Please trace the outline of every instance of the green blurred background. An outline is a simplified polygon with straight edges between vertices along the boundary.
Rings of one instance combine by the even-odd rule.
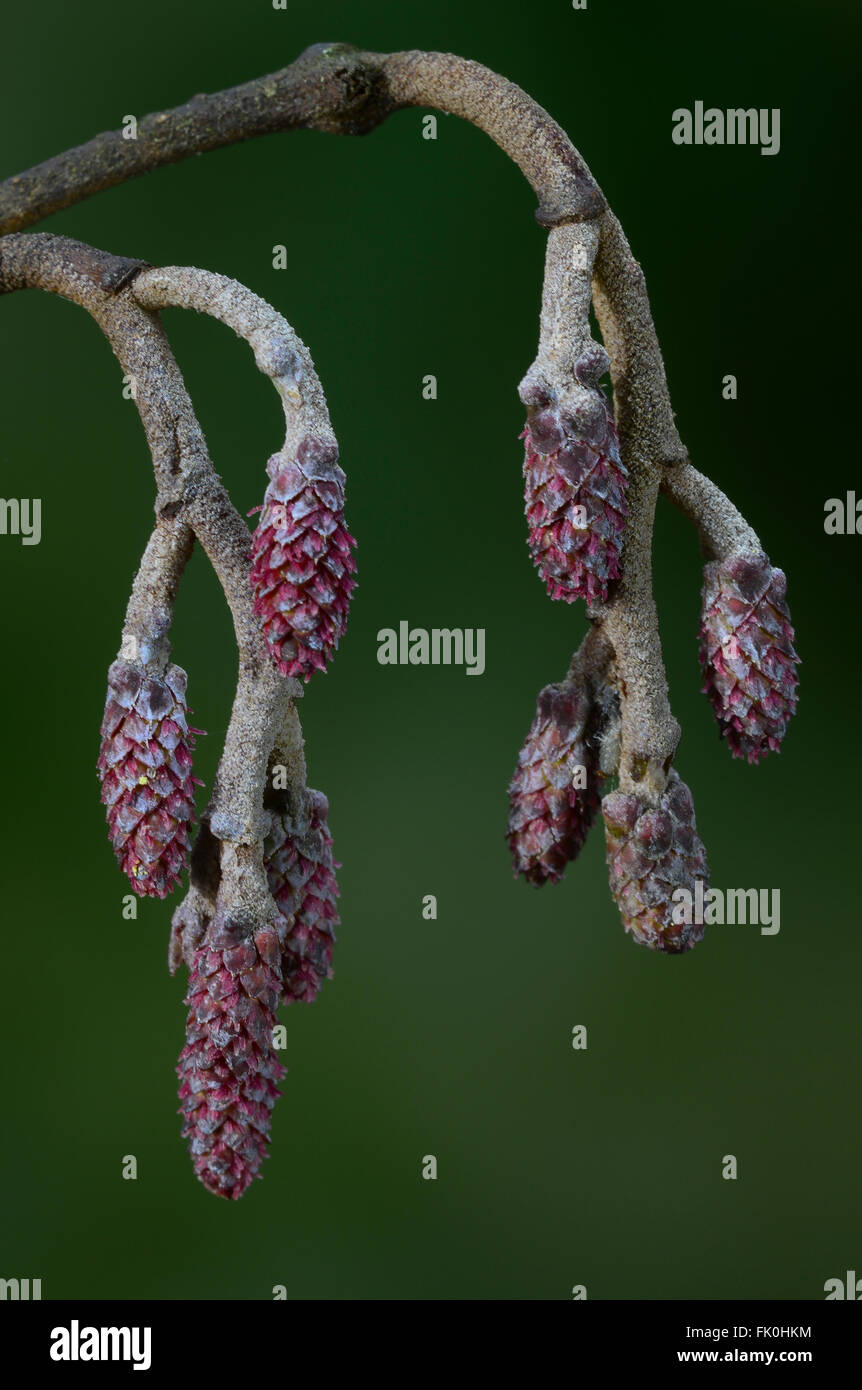
[[[179,1134],[173,1067],[183,1040],[185,979],[165,971],[171,902],[143,901],[136,924],[120,914],[125,886],[108,847],[94,769],[107,666],[115,654],[129,585],[150,528],[153,486],[141,427],[101,333],[79,308],[35,292],[2,301],[2,496],[43,498],[43,543],[0,537],[4,665],[2,893],[5,942],[2,1276],[41,1278],[44,1298],[266,1299],[282,1283],[291,1299],[566,1299],[582,1283],[591,1298],[822,1298],[824,1280],[860,1266],[857,840],[858,539],[824,536],[823,502],[858,483],[835,390],[854,344],[843,278],[854,243],[845,215],[855,13],[842,4],[758,3],[741,8],[665,3],[436,3],[212,3],[183,9],[165,0],[126,10],[102,0],[74,8],[52,1],[5,15],[0,110],[4,177],[137,115],[283,67],[311,42],[344,40],[375,49],[448,49],[482,61],[527,88],[573,136],[619,216],[646,271],[680,428],[695,461],[735,498],[785,571],[803,665],[800,710],[781,755],[756,769],[733,762],[718,741],[695,661],[701,563],[694,532],[663,503],[656,531],[656,589],[673,704],[685,732],[676,764],[693,791],[715,885],[782,889],[781,934],[718,926],[685,958],[658,957],[631,943],[608,896],[599,829],[563,884],[538,893],[512,878],[505,843],[506,787],[541,684],[560,677],[586,626],[581,608],[549,603],[526,555],[516,384],[535,354],[544,245],[529,186],[488,138],[456,118],[440,118],[436,143],[421,139],[421,112],[404,112],[361,141],[300,132],[238,146],[147,176],[51,218],[44,227],[159,264],[196,264],[236,277],[283,311],[314,353],[341,446],[360,576],[348,635],[327,677],[313,680],[301,707],[312,783],[329,794],[342,891],[336,974],[315,1005],[287,1011],[289,1069],[264,1178],[238,1204],[218,1203],[195,1180]],[[261,499],[265,460],[281,440],[279,402],[243,344],[219,324],[172,310],[165,319],[218,468],[243,514]],[[232,699],[236,656],[227,612],[205,557],[196,552],[181,589],[173,639],[201,728],[196,771],[211,786]],[[404,618],[414,625],[486,628],[487,673],[377,666],[375,632]],[[706,105],[781,107],[781,153],[673,145],[671,110]],[[739,400],[722,401],[723,374],[738,376]],[[438,921],[422,920],[422,895],[438,895]],[[439,1159],[438,1181],[420,1179],[423,1154]],[[124,1154],[138,1156],[138,1181],[121,1179]],[[737,1156],[739,1180],[721,1179],[722,1156]],[[439,399],[422,400],[421,378],[437,375]],[[587,1052],[570,1047],[577,1023],[589,1028]],[[273,245],[287,246],[289,269],[272,269]]]

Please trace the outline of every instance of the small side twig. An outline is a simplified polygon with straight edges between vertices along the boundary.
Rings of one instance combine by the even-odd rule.
[[[664,470],[661,482],[661,490],[688,518],[699,532],[704,555],[707,560],[723,560],[735,553],[756,553],[762,549],[759,537],[735,506],[711,480],[687,463],[678,467],[670,467]]]

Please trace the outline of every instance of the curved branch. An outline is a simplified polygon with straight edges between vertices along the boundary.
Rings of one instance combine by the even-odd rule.
[[[662,479],[662,491],[689,519],[699,531],[705,559],[723,561],[731,554],[740,552],[759,553],[763,548],[757,534],[726,495],[708,478],[699,472],[689,463],[681,467],[666,469]]]
[[[655,507],[662,479],[688,458],[675,426],[662,359],[654,327],[643,272],[633,256],[618,220],[609,212],[602,217],[593,288],[596,314],[610,360],[620,451],[629,473],[628,508],[620,579],[607,605],[596,614],[614,646],[616,676],[622,711],[619,773],[621,790],[655,799],[661,793],[682,732],[671,711],[652,586],[652,541]]]
[[[470,121],[490,136],[521,170],[540,200],[535,219],[543,226],[552,227],[566,221],[592,220],[607,208],[606,201],[586,164],[568,136],[538,103],[516,85],[480,64],[451,54],[410,51],[384,57],[382,66],[387,88],[396,109],[406,105],[430,106]]]
[[[272,380],[284,407],[286,433],[284,451],[295,454],[304,436],[311,433],[337,446],[331,427],[325,396],[309,352],[286,319],[263,299],[229,277],[192,267],[168,267],[142,271],[132,283],[131,292],[142,307],[152,310],[170,307],[182,307],[209,315],[224,323],[251,346],[258,369]]]
[[[302,737],[294,701],[302,692],[300,683],[282,678],[272,664],[253,608],[249,584],[250,536],[210,462],[205,442],[177,365],[157,317],[139,306],[111,256],[48,234],[15,235],[0,240],[0,294],[30,287],[57,293],[85,308],[97,320],[124,371],[135,380],[135,399],[147,437],[159,486],[157,515],[193,530],[214,566],[232,612],[239,653],[239,676],[235,699],[211,801],[203,819],[208,831],[220,842],[221,880],[217,898],[223,913],[247,915],[262,923],[278,915],[267,885],[261,848],[270,820],[262,805],[269,756],[276,745],[283,750],[295,778],[305,779]],[[157,564],[162,536],[148,547],[149,563]],[[118,290],[101,288],[112,275],[123,282]],[[166,592],[173,579],[166,574],[160,578]],[[176,558],[179,548],[168,546],[168,555]],[[192,886],[198,892],[193,861]],[[212,891],[201,885],[204,898]]]
[[[542,400],[549,387],[588,438],[592,425],[601,425],[607,407],[595,387],[610,361],[620,436],[620,453],[628,474],[628,508],[620,577],[606,604],[591,613],[592,621],[615,651],[608,678],[618,690],[621,712],[619,779],[622,790],[653,798],[662,793],[681,732],[671,712],[652,586],[652,540],[655,506],[666,461],[686,456],[675,431],[660,353],[657,346],[642,273],[634,264],[617,221],[607,214],[598,220],[559,227],[549,232],[538,355],[518,390],[527,407]],[[591,287],[608,353],[592,341],[589,320]],[[614,255],[626,253],[625,272],[617,268]]]
[[[604,406],[595,395],[595,384],[607,368],[608,356],[592,339],[590,322],[591,284],[595,259],[599,244],[599,230],[596,221],[566,225],[552,229],[548,235],[542,296],[538,355],[517,389],[524,405],[541,403],[550,387],[564,407],[569,407],[579,416],[592,405],[600,406],[600,416],[604,417]],[[587,375],[575,370],[576,364],[589,366]]]
[[[134,581],[125,617],[119,654],[121,659],[153,667],[161,672],[167,668],[171,650],[168,634],[172,623],[174,604],[181,577],[192,552],[194,537],[192,529],[177,516],[161,516],[157,520]]]
[[[407,105],[430,105],[467,119],[485,131],[520,167],[539,197],[538,220],[550,228],[539,356],[522,384],[522,394],[551,372],[581,410],[589,413],[590,378],[572,381],[574,362],[599,362],[590,339],[584,264],[592,270],[592,297],[610,361],[622,459],[629,472],[629,508],[620,578],[608,604],[593,615],[616,649],[615,671],[623,706],[621,785],[650,793],[660,790],[680,734],[669,708],[651,581],[651,542],[655,504],[660,487],[681,506],[716,553],[742,539],[750,546],[755,535],[725,499],[691,469],[675,424],[644,276],[617,221],[577,149],[550,116],[518,87],[478,64],[450,54],[411,52],[383,55],[332,44],[312,46],[285,70],[212,96],[198,96],[181,108],[142,119],[133,142],[111,132],[0,185],[0,230],[24,226],[95,192],[187,156],[274,131],[304,128],[343,134],[365,133]],[[200,445],[190,437],[179,450],[181,460],[196,458]],[[240,549],[247,542],[237,534],[227,542]]]
[[[17,230],[97,192],[189,156],[276,131],[305,128],[344,134],[367,133],[394,111],[410,105],[430,105],[467,119],[485,131],[520,167],[540,199],[538,218],[546,226],[601,218],[601,242],[596,268],[596,307],[612,363],[615,390],[622,401],[621,433],[625,435],[628,418],[644,410],[652,421],[655,459],[666,463],[687,457],[674,427],[663,366],[642,273],[584,160],[560,126],[520,88],[477,63],[449,54],[409,52],[386,55],[365,52],[343,44],[317,44],[306,50],[294,63],[279,72],[211,96],[199,95],[177,109],[148,116],[139,121],[136,140],[124,139],[122,130],[105,134],[0,184],[0,233]]]
[[[138,122],[136,139],[126,139],[122,130],[107,132],[0,184],[0,235],[21,230],[45,217],[109,187],[194,155],[271,133],[302,128],[341,134],[367,134],[395,110],[412,105],[431,105],[464,117],[485,130],[524,171],[541,202],[536,216],[543,225],[594,216],[605,207],[604,198],[581,157],[561,128],[521,89],[480,65],[451,55],[410,52],[388,55],[364,52],[346,44],[316,44],[285,69],[213,95],[198,95],[179,108],[146,116]]]
[[[21,230],[49,215],[108,188],[195,155],[271,133],[301,128],[357,133],[372,129],[393,109],[384,89],[377,55],[360,53],[347,45],[321,44],[311,47],[285,69],[213,95],[199,94],[180,107],[146,116],[138,122],[136,139],[126,139],[122,130],[101,133],[88,142],[44,162],[0,184],[0,234]]]
[[[611,359],[611,375],[622,451],[633,448],[658,465],[686,462],[688,455],[675,426],[663,361],[653,321],[643,270],[633,255],[618,219],[609,211],[601,219],[601,238],[595,266],[594,305],[602,336]]]
[[[628,512],[620,579],[609,602],[595,616],[614,648],[613,673],[621,704],[619,781],[622,792],[637,792],[641,797],[656,798],[661,793],[682,732],[671,711],[656,611],[652,590],[652,535],[655,506],[659,488],[659,472],[645,460],[627,456],[630,478],[627,495]]]
[[[331,426],[325,396],[308,350],[286,319],[267,302],[231,278],[194,267],[168,267],[143,270],[130,285],[130,292],[142,307],[152,310],[167,307],[184,307],[212,316],[225,324],[252,347],[258,369],[272,380],[284,407],[286,433],[283,450],[294,455],[309,434],[337,445]],[[286,718],[276,724],[271,751],[277,751],[286,769],[288,788],[294,797],[305,789],[306,770],[298,719]],[[243,589],[243,604],[247,603],[247,573]],[[299,682],[288,682],[293,687],[302,688]]]

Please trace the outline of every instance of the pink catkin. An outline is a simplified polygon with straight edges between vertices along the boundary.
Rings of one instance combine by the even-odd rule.
[[[265,869],[281,915],[271,926],[250,934],[240,923],[212,923],[193,957],[188,994],[187,1040],[177,1066],[183,1127],[198,1178],[213,1194],[238,1200],[259,1173],[269,1145],[271,1114],[285,1072],[272,1042],[279,1003],[313,1002],[324,979],[332,976],[331,958],[338,918],[336,904],[338,894],[325,795],[311,789],[302,795],[299,811],[291,816],[285,808],[270,808],[272,828],[265,844]]]
[[[615,426],[607,401],[601,396],[605,411],[591,427],[589,439],[584,438],[577,425],[550,397],[544,408],[532,414],[521,437],[525,439],[525,507],[529,530],[528,544],[532,558],[551,598],[572,602],[580,598],[592,606],[606,601],[610,584],[619,577],[626,506],[627,471],[621,460]],[[583,516],[574,509],[583,507]]]
[[[536,713],[522,749],[509,791],[510,805],[507,838],[516,874],[535,886],[560,880],[567,864],[579,853],[598,808],[599,769],[594,755],[586,739],[586,727],[590,712],[590,698],[579,686],[564,683],[545,687],[538,697]],[[575,770],[582,767],[587,771],[584,788],[574,786]]]
[[[101,729],[101,747],[97,766],[102,783],[101,798],[106,807],[110,837],[118,861],[137,895],[164,898],[175,886],[188,861],[190,850],[189,827],[194,817],[194,779],[192,775],[193,734],[201,732],[188,727],[185,697],[187,675],[176,665],[169,666],[163,676],[151,674],[125,661],[116,661],[109,670],[108,694]]]
[[[272,1109],[279,1092],[278,1083],[286,1073],[276,1054],[272,1037],[281,990],[281,940],[274,925],[246,937],[212,928],[194,958],[186,1001],[189,1006],[186,1043],[177,1066],[183,1128],[198,1179],[215,1195],[237,1200],[257,1176],[268,1149]]]
[[[314,1000],[323,980],[332,977],[332,950],[336,940],[335,929],[339,924],[337,905],[338,890],[328,820],[328,802],[322,792],[309,790],[298,815],[292,818],[285,810],[272,810],[272,829],[265,845],[265,865],[271,892],[289,925],[282,951],[282,967],[286,1002]]]
[[[268,648],[280,673],[307,681],[316,670],[325,670],[345,631],[351,595],[355,587],[355,541],[346,528],[344,517],[344,474],[337,463],[335,446],[310,436],[300,445],[295,462],[276,453],[266,466],[271,477],[253,537],[251,582],[255,611],[262,620]]]
[[[673,768],[656,807],[634,794],[617,791],[606,796],[601,803],[606,832],[606,854],[611,892],[617,904],[626,930],[638,943],[658,951],[675,954],[689,950],[703,938],[703,923],[684,922],[680,901],[673,898],[677,889],[687,890],[694,901],[697,880],[703,881],[705,891],[710,882],[705,849],[697,833],[693,801],[689,789]]]
[[[705,567],[699,657],[704,680],[703,688],[712,705],[721,732],[734,756],[756,763],[771,751],[778,751],[796,707],[797,665],[799,660],[794,649],[794,634],[786,601],[786,581],[783,572],[772,567],[765,553],[734,555],[722,562],[712,562]]]

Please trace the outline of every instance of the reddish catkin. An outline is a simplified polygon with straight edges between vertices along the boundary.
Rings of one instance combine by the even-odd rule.
[[[510,806],[507,836],[515,873],[535,886],[560,880],[567,864],[577,857],[599,806],[599,771],[597,761],[585,734],[592,707],[588,693],[579,683],[567,683],[547,685],[539,694],[535,716],[519,756],[518,764],[509,789]]]
[[[601,392],[596,389],[590,419],[579,420],[565,411],[549,393],[530,414],[522,437],[525,441],[524,479],[529,551],[550,597],[570,603],[582,597],[590,606],[607,601],[609,586],[619,575],[626,506],[627,471],[621,460],[616,431],[609,404]]]
[[[771,751],[778,751],[797,703],[798,658],[794,648],[794,633],[786,601],[786,580],[783,571],[773,568],[764,553],[741,553],[705,566],[699,656],[704,679],[703,689],[712,704],[719,727],[734,757],[745,758],[754,765]]]
[[[345,631],[351,595],[355,587],[355,541],[346,528],[344,517],[344,473],[337,463],[337,450],[332,443],[308,435],[300,444],[295,461],[275,453],[268,462],[269,483],[253,537],[251,582],[255,611],[262,620],[268,646],[276,666],[283,675],[308,681],[316,670],[325,670]]]
[[[299,814],[292,817],[285,808],[271,810],[272,828],[264,846],[265,863],[270,889],[288,925],[282,951],[282,968],[286,1002],[314,1000],[324,979],[332,977],[332,950],[336,940],[335,929],[339,924],[337,906],[338,888],[328,822],[328,801],[321,791],[307,790]]]
[[[620,911],[625,928],[638,943],[662,952],[679,953],[691,948],[703,938],[703,924],[673,920],[684,915],[681,903],[672,896],[680,888],[695,897],[695,881],[702,880],[705,892],[709,882],[705,849],[697,833],[691,793],[673,768],[656,807],[638,796],[617,791],[608,795],[601,801],[606,830],[606,852],[611,892]]]
[[[109,669],[107,698],[102,724],[98,771],[102,782],[101,798],[106,807],[110,837],[118,861],[137,895],[163,898],[173,890],[189,859],[189,828],[194,816],[194,780],[192,773],[193,730],[188,725],[185,698],[187,678],[183,669],[171,664],[162,676],[125,661],[118,660]]]
[[[277,1058],[273,1040],[276,1012],[282,991],[280,923],[245,935],[243,923],[218,924],[215,920],[194,957],[186,1000],[189,1007],[186,1041],[177,1066],[183,1128],[198,1179],[215,1195],[238,1200],[259,1172],[269,1144],[271,1113],[285,1069]]]

